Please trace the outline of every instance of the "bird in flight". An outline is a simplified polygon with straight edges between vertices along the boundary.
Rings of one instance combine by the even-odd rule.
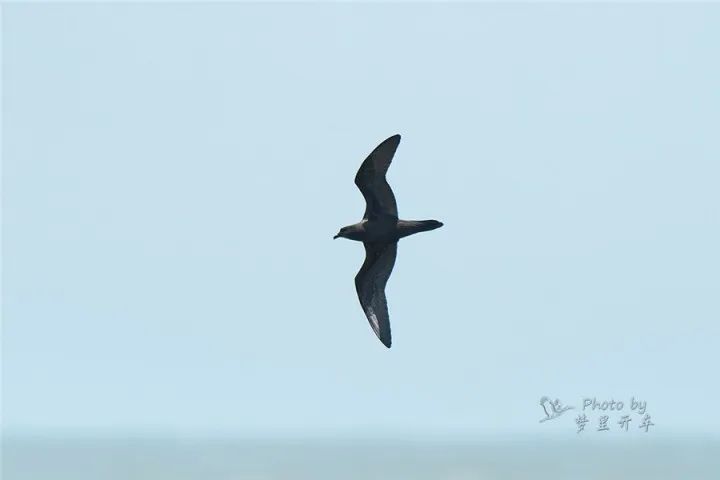
[[[391,334],[385,287],[395,263],[397,252],[397,243],[401,238],[420,232],[432,230],[440,227],[444,224],[436,220],[427,220],[411,221],[398,219],[398,212],[395,197],[386,179],[386,173],[400,142],[400,134],[388,138],[378,145],[363,162],[356,175],[355,182],[366,202],[365,214],[360,222],[342,228],[334,238],[340,237],[363,242],[366,254],[365,260],[355,278],[355,284],[360,303],[375,334],[386,347],[391,348]]]

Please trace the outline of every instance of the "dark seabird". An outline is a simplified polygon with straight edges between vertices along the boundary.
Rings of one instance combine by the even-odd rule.
[[[386,179],[386,173],[402,137],[398,134],[387,139],[377,146],[363,162],[355,178],[355,183],[365,198],[366,208],[364,216],[361,222],[341,228],[335,238],[341,237],[363,242],[367,256],[355,279],[356,290],[362,307],[375,334],[386,347],[391,348],[391,334],[385,288],[395,263],[399,239],[420,232],[432,230],[444,226],[441,222],[434,220],[409,221],[398,219],[398,212],[395,197]]]

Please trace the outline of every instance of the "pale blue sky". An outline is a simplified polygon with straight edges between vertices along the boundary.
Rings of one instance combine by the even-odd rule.
[[[720,364],[720,189],[720,7],[711,5],[504,5],[378,4],[50,5],[3,6],[3,424],[8,429],[147,429],[241,433],[564,432],[574,434],[571,423],[540,424],[539,396],[549,395],[575,405],[585,396],[620,399],[641,396],[663,431],[718,432],[716,365]],[[404,136],[389,175],[403,218],[439,218],[445,228],[401,241],[396,268],[387,286],[395,345],[387,351],[373,335],[358,304],[352,280],[365,254],[359,244],[331,239],[339,227],[359,220],[365,204],[352,182],[358,165],[377,143],[396,132]]]

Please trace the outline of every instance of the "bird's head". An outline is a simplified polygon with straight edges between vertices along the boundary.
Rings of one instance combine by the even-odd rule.
[[[342,227],[339,231],[333,238],[333,239],[342,238],[347,238],[347,236],[349,233],[348,227]]]
[[[333,238],[335,239],[340,237],[349,239],[354,240],[361,240],[362,228],[359,224],[354,224],[356,225],[351,225],[343,227],[340,230]]]

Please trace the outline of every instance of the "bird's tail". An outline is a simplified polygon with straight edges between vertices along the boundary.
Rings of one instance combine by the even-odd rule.
[[[417,233],[433,230],[442,227],[443,223],[436,220],[430,220],[410,221],[400,220],[398,223],[399,236],[400,238]]]

